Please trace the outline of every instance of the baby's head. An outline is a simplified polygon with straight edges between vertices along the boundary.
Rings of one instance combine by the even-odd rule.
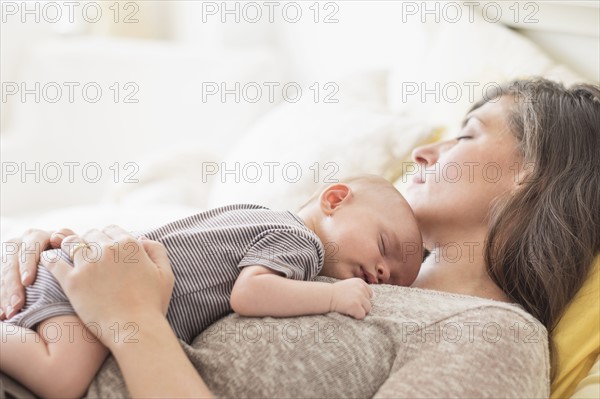
[[[356,277],[361,278],[370,283],[376,283],[408,286],[414,282],[419,271],[423,258],[422,238],[413,212],[406,200],[391,183],[381,177],[373,175],[362,175],[342,180],[338,183],[332,184],[320,191],[301,207],[299,214],[315,232],[319,236],[325,247],[325,260],[321,275],[342,279]]]

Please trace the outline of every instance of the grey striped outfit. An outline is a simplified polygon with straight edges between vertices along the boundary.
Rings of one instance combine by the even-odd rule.
[[[299,217],[288,211],[274,211],[258,205],[230,205],[204,212],[176,221],[155,229],[137,233],[165,244],[175,277],[175,284],[167,315],[167,319],[178,337],[189,343],[207,327],[232,311],[229,304],[231,290],[242,267],[252,265],[262,265],[282,274],[288,278],[299,280],[312,280],[321,270],[324,259],[323,245],[316,234],[307,228]],[[14,324],[33,329],[39,322],[55,316],[75,314],[57,281],[44,267],[40,265],[36,280],[26,291],[27,299],[24,310],[8,321]],[[68,258],[62,251],[58,252],[64,258]]]

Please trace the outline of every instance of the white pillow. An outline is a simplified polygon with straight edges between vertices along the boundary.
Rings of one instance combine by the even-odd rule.
[[[53,231],[62,228],[70,228],[79,234],[83,234],[91,228],[103,228],[110,224],[116,224],[129,231],[135,231],[158,227],[172,221],[201,212],[202,208],[171,204],[130,204],[126,205],[104,204],[96,204],[92,205],[71,206],[33,214],[21,215],[17,218],[0,217],[0,234],[3,241],[19,237],[29,228],[47,229]]]
[[[346,96],[336,104],[315,103],[311,102],[285,103],[268,113],[242,138],[221,163],[213,165],[213,174],[204,176],[213,186],[208,202],[208,208],[231,203],[256,203],[276,209],[296,209],[318,188],[320,183],[332,183],[342,178],[360,173],[370,173],[382,175],[392,181],[399,176],[400,164],[409,156],[412,148],[430,137],[435,130],[431,124],[418,122],[405,116],[389,111],[373,92],[379,92],[384,101],[386,79],[375,79],[371,76],[358,78],[347,84],[340,84],[340,92],[345,89]],[[365,82],[374,83],[370,90],[365,86]]]
[[[202,169],[204,164],[216,161],[223,157],[222,152],[215,148],[210,148],[209,143],[199,143],[192,141],[182,141],[170,146],[164,146],[135,163],[135,169],[130,167],[130,179],[121,178],[117,183],[108,185],[102,202],[117,204],[125,206],[164,204],[175,204],[200,208],[205,208],[208,194],[211,188],[209,183],[202,183]]]
[[[474,101],[479,100],[485,93],[485,85],[491,83],[490,89],[509,80],[536,75],[562,81],[567,84],[584,79],[555,62],[528,39],[499,23],[487,22],[475,11],[473,23],[469,23],[468,18],[463,18],[457,23],[443,22],[429,28],[431,44],[423,60],[397,65],[390,74],[388,95],[390,108],[398,112],[408,113],[416,117],[449,127],[458,125]],[[442,94],[437,100],[433,94],[426,95],[423,100],[421,94],[436,87],[437,83],[440,89],[435,92]],[[475,85],[472,90],[474,94],[471,99],[469,85]],[[416,94],[410,94],[413,90],[417,90]]]

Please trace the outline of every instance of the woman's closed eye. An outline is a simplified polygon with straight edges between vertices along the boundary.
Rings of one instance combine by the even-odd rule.
[[[455,139],[455,140],[459,141],[465,139],[470,139],[473,137],[471,136],[460,136]]]

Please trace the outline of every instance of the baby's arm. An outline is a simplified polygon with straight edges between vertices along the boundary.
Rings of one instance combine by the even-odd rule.
[[[85,326],[81,320],[75,315],[64,315],[50,318],[38,324],[37,332],[0,321],[2,348],[0,362],[0,369],[26,386],[39,397],[82,397],[109,352]]]
[[[233,310],[243,316],[260,317],[264,316],[285,317],[318,314],[334,311],[360,319],[364,318],[371,308],[370,298],[373,292],[366,282],[358,278],[353,278],[337,282],[333,284],[321,282],[292,280],[284,277],[267,267],[256,265],[243,268],[235,283],[231,294],[230,303]]]

